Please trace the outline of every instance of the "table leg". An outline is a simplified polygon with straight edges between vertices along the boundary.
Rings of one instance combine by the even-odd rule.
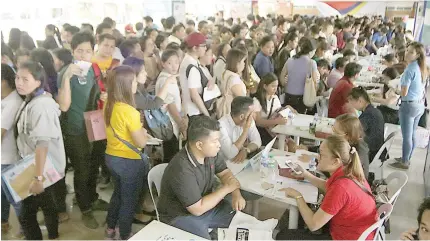
[[[300,137],[299,136],[295,136],[294,139],[296,143],[297,146],[300,145]]]
[[[290,205],[289,214],[289,229],[297,229],[298,227],[299,211],[297,206]]]
[[[259,202],[258,200],[255,200],[251,201],[251,212],[254,217],[258,219],[259,213]]]
[[[285,146],[286,135],[280,134],[278,134],[278,150],[282,151],[286,150],[285,149],[284,150]]]

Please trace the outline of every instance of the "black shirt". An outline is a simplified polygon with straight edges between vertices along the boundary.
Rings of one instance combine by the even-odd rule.
[[[379,109],[374,108],[373,105],[369,104],[360,116],[359,118],[364,130],[365,134],[364,140],[368,145],[370,151],[378,151],[384,143],[384,135],[385,123],[384,118],[382,114]]]
[[[204,164],[200,164],[191,152],[188,152],[188,146],[184,148],[174,156],[166,168],[162,178],[161,187],[157,208],[162,222],[168,223],[178,216],[182,216],[191,215],[186,208],[198,202],[202,197],[211,193],[212,192],[215,179],[215,174],[219,174],[227,168],[225,161],[218,156],[211,158],[205,158]]]

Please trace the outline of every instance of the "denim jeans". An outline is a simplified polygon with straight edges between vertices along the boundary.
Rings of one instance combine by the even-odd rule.
[[[106,154],[106,164],[112,176],[114,186],[114,190],[110,202],[106,221],[108,229],[114,229],[118,223],[119,227],[120,237],[124,240],[128,239],[131,232],[132,224],[136,208],[138,204],[139,197],[142,190],[144,181],[147,181],[147,175],[149,168],[148,159],[140,160],[135,160],[113,156]]]
[[[8,222],[9,219],[10,207],[11,204],[14,208],[16,214],[19,218],[21,206],[21,203],[15,203],[10,193],[8,188],[7,188],[5,183],[1,180],[1,223]],[[2,171],[11,165],[1,165],[1,171]]]
[[[404,164],[408,164],[412,156],[413,151],[415,147],[415,132],[418,126],[419,121],[424,112],[424,106],[423,102],[402,102],[400,107],[399,114],[402,136],[403,136],[402,153],[402,159]]]
[[[206,239],[210,240],[211,238],[208,231],[209,228],[228,228],[235,214],[232,209],[231,204],[224,200],[222,200],[217,206],[200,216],[195,216],[191,215],[185,216],[180,216],[173,219],[170,223],[170,225],[198,236]]]

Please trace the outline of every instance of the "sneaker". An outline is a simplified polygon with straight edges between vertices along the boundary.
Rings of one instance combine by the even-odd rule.
[[[395,158],[395,161],[398,162],[402,163],[403,161],[404,160],[400,157],[401,158]]]
[[[1,225],[1,233],[4,235],[8,233],[9,233],[9,232],[11,229],[12,228],[8,222],[2,222]]]
[[[25,238],[25,236],[23,230],[20,228],[19,232],[18,232],[14,235],[13,239],[20,240],[26,239]]]
[[[92,212],[90,211],[89,211],[85,213],[82,213],[82,219],[83,223],[87,228],[92,229],[96,229],[100,226],[99,225],[97,221],[94,217]]]
[[[103,211],[107,211],[109,207],[109,203],[101,199],[98,199],[94,202],[93,202],[92,206],[93,210]]]
[[[69,214],[66,212],[62,212],[58,214],[58,222],[61,223],[68,221],[70,218]]]
[[[100,181],[99,186],[100,189],[104,189],[108,187],[109,187],[110,183],[110,178],[108,177],[102,177]]]
[[[105,240],[114,240],[118,239],[116,237],[116,233],[117,235],[116,229],[111,229],[107,228],[105,231]]]
[[[409,169],[409,165],[407,164],[406,164],[399,162],[395,162],[388,165],[388,166],[395,169],[405,171]]]

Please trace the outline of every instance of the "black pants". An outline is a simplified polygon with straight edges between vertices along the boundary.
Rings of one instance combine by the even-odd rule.
[[[276,239],[277,240],[332,240],[332,239],[331,235],[327,233],[319,234],[314,234],[310,233],[310,231],[302,229],[283,229],[277,234]]]
[[[92,206],[92,203],[98,199],[98,195],[96,191],[97,180],[99,163],[93,160],[92,159],[92,145],[89,141],[85,132],[84,134],[76,136],[71,135],[67,135],[65,139],[66,140],[65,145],[67,153],[70,159],[72,165],[74,169],[74,186],[77,202],[81,212],[86,212],[90,210]]]
[[[305,106],[303,102],[303,95],[293,95],[286,93],[285,96],[285,100],[284,105],[289,105],[295,109],[299,114],[306,114],[307,112],[308,107]]]
[[[67,212],[66,197],[67,195],[66,178],[65,176],[64,178],[60,180],[56,183],[52,185],[53,190],[54,194],[54,198],[56,207],[58,212],[61,213]]]
[[[110,178],[111,175],[109,170],[106,165],[105,159],[105,155],[107,143],[107,140],[102,140],[91,143],[93,144],[92,156],[92,160],[98,163],[98,167],[100,167],[101,171],[101,176],[106,178]]]
[[[179,152],[179,142],[175,135],[173,136],[171,140],[167,141],[163,141],[163,163],[169,163],[172,158]]]
[[[54,186],[49,186],[44,192],[40,194],[35,196],[31,196],[27,198],[22,201],[21,212],[19,218],[20,223],[24,233],[26,240],[42,240],[43,238],[37,219],[37,213],[40,207],[42,209],[45,219],[45,223],[48,231],[48,235],[49,239],[55,239],[59,237],[58,230],[58,214],[55,203],[54,194]]]

